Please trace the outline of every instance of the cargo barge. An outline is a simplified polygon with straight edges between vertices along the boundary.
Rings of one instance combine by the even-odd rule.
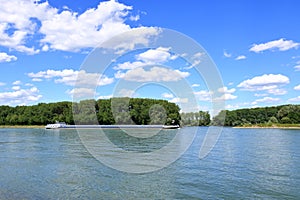
[[[45,127],[45,129],[75,129],[79,128],[86,129],[92,128],[91,129],[131,129],[137,129],[141,128],[144,129],[148,128],[153,129],[178,129],[179,127],[179,125],[69,125],[63,122],[57,122],[53,124],[47,124]]]

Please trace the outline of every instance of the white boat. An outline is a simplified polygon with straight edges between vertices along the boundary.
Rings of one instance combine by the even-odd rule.
[[[47,129],[56,129],[75,128],[93,128],[116,129],[120,129],[125,128],[123,129],[130,128],[149,128],[154,129],[152,128],[159,129],[178,129],[179,127],[179,125],[68,125],[64,122],[57,122],[54,124],[48,124],[44,127]]]
[[[47,129],[51,129],[66,128],[67,126],[68,125],[64,122],[57,122],[54,124],[48,124],[44,127]]]

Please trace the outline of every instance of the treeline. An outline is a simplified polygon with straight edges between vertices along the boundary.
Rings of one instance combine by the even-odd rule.
[[[31,106],[18,106],[14,107],[6,106],[0,106],[0,125],[43,125],[56,122],[55,121],[65,122],[68,124],[93,124],[97,123],[102,124],[136,124],[140,125],[153,124],[164,124],[168,125],[173,124],[180,124],[180,113],[179,115],[180,108],[175,103],[171,103],[165,100],[146,99],[138,98],[114,98],[110,99],[88,100],[79,101],[79,103],[69,102],[45,103],[41,103]]]
[[[212,121],[212,125],[238,126],[250,125],[263,124],[300,124],[300,105],[281,105],[283,106],[265,107],[258,108],[240,109],[231,111],[225,110],[221,111],[218,115],[214,117]]]
[[[181,113],[181,125],[184,126],[209,126],[211,121],[209,112],[199,111],[199,112]]]

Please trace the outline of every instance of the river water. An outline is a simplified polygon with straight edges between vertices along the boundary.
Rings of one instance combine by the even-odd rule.
[[[210,153],[204,159],[199,159],[199,149],[207,131],[207,127],[189,127],[178,130],[184,133],[197,132],[192,144],[178,160],[159,170],[148,173],[130,173],[119,171],[107,166],[93,157],[84,145],[76,130],[13,129],[0,129],[0,199],[300,199],[300,130],[262,129],[242,129],[224,128],[216,144]],[[150,138],[138,138],[130,136],[124,136],[124,132],[117,130],[108,130],[107,137],[120,147],[128,151],[150,152],[161,148],[167,144],[167,140],[174,138],[175,132],[170,130]],[[100,152],[108,156],[111,152]],[[107,147],[105,151],[113,151]],[[89,133],[94,130],[87,130]]]

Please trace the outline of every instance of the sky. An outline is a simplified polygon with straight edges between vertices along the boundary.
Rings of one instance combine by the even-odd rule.
[[[93,0],[50,0],[46,1],[16,0],[12,1],[0,0],[0,105],[16,106],[21,105],[33,105],[43,102],[73,101],[78,98],[108,98],[118,96],[165,99],[178,104],[184,111],[211,110],[215,102],[225,100],[225,110],[300,103],[300,2],[296,0],[263,0],[232,0],[228,1],[216,0],[175,0],[171,1],[145,0],[138,1],[130,0],[109,1]],[[115,49],[114,56],[108,56],[97,48]],[[198,44],[198,52],[185,48],[189,44]],[[164,42],[155,43],[153,38],[163,38]],[[182,91],[190,91],[189,96]],[[108,57],[113,59],[106,63]],[[177,39],[180,34],[183,38]],[[222,83],[211,85],[215,82]],[[166,32],[170,34],[161,35]]]

